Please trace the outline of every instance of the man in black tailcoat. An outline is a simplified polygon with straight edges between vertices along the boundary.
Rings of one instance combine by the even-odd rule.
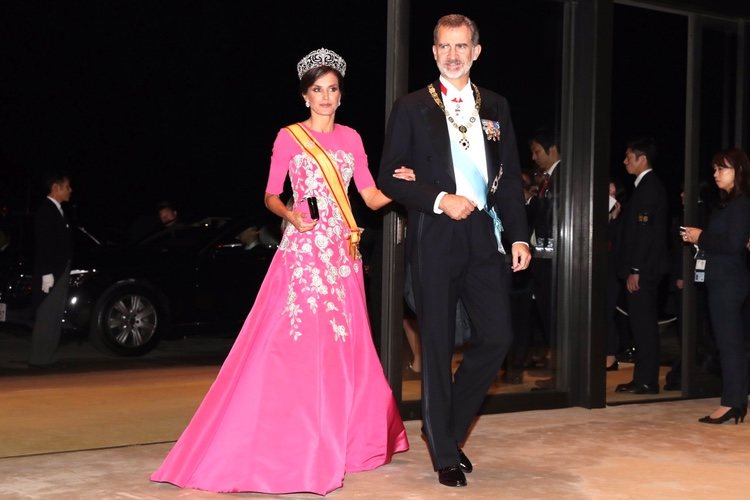
[[[379,177],[380,188],[390,197],[408,209],[407,259],[411,266],[417,318],[422,339],[422,394],[423,428],[440,484],[448,486],[466,486],[465,472],[471,472],[473,466],[461,450],[470,427],[508,351],[513,338],[509,303],[510,277],[503,252],[510,253],[514,272],[527,268],[530,257],[518,154],[508,103],[501,95],[476,86],[469,79],[470,68],[481,52],[476,24],[461,14],[441,17],[434,31],[433,54],[441,75],[439,80],[396,101],[389,119]],[[472,325],[472,336],[464,347],[462,361],[453,378],[451,361],[454,350],[456,305],[462,299]],[[416,182],[402,182],[385,173],[403,165],[415,170]],[[501,225],[512,245],[507,249],[500,246]]]
[[[35,321],[32,333],[32,344],[29,365],[34,368],[47,367],[54,363],[61,332],[61,326],[68,290],[72,252],[72,241],[70,225],[64,213],[62,203],[69,201],[72,191],[69,178],[62,174],[49,174],[44,181],[49,193],[37,209],[34,220],[35,252],[32,295],[36,310]]]

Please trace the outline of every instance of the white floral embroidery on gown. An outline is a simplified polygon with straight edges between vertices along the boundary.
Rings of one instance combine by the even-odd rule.
[[[289,283],[286,311],[290,318],[290,334],[295,340],[304,333],[299,329],[303,322],[301,315],[305,307],[314,313],[328,315],[334,340],[345,341],[351,328],[351,314],[344,305],[347,298],[345,287],[341,280],[361,271],[361,260],[352,261],[348,254],[346,244],[342,245],[350,231],[318,165],[307,155],[301,152],[292,159],[293,168],[297,173],[293,182],[295,209],[307,212],[307,197],[317,197],[320,219],[314,231],[300,234],[292,225],[288,226],[279,247],[280,251],[295,254],[287,257],[293,279]],[[354,158],[352,154],[342,151],[328,151],[329,156],[337,161],[344,184],[347,189],[354,173]]]

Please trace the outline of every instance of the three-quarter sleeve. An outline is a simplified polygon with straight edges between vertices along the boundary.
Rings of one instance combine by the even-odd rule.
[[[354,157],[354,171],[353,176],[358,192],[366,188],[375,186],[375,182],[368,166],[368,160],[361,137],[356,131],[350,129],[352,133],[349,141],[352,153]]]
[[[273,147],[267,185],[265,192],[273,194],[281,194],[284,188],[284,184],[289,168],[289,164],[295,153],[299,150],[299,146],[292,138],[288,131],[284,129],[280,129],[274,142]]]

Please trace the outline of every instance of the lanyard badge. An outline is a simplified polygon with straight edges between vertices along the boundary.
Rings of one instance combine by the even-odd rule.
[[[699,283],[705,282],[705,267],[706,265],[705,254],[703,250],[699,250],[696,255],[695,272],[694,282]]]

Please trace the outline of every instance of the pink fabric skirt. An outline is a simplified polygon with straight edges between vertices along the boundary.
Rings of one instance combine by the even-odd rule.
[[[407,450],[409,446],[402,420],[373,344],[365,302],[361,266],[340,282],[345,298],[345,310],[329,310],[321,304],[314,313],[306,307],[289,308],[290,290],[298,303],[305,304],[312,292],[298,286],[292,278],[294,253],[277,251],[255,303],[216,379],[187,427],[151,480],[170,483],[182,487],[218,492],[249,492],[276,493],[309,492],[323,495],[342,486],[345,472],[369,470],[389,462],[393,454]]]

